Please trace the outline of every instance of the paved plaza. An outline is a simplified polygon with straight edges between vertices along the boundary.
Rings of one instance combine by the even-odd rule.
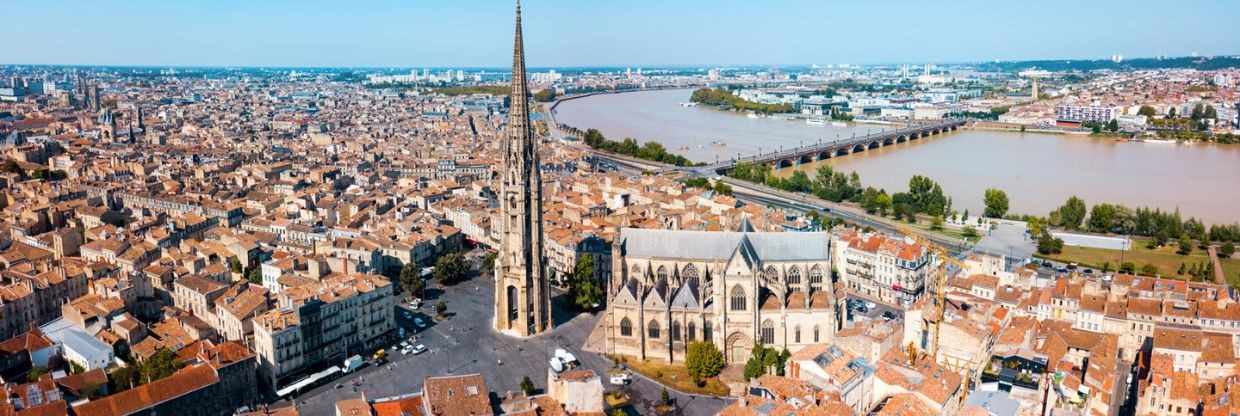
[[[577,355],[583,366],[601,375],[608,392],[619,387],[608,384],[606,373],[613,363],[605,357],[581,349],[601,315],[566,313],[558,297],[553,298],[553,311],[557,324],[553,332],[526,339],[510,338],[492,330],[493,280],[485,274],[454,286],[431,288],[421,310],[413,311],[406,303],[399,306],[396,314],[398,323],[408,338],[414,329],[413,318],[419,316],[433,325],[416,334],[416,342],[426,346],[428,351],[419,355],[403,355],[389,349],[390,363],[380,366],[369,366],[296,397],[297,402],[304,415],[334,415],[334,405],[337,400],[358,397],[363,391],[369,400],[420,392],[425,377],[477,373],[483,374],[495,405],[507,391],[518,392],[522,378],[528,376],[541,392],[546,387],[548,362],[555,348],[564,348]],[[713,415],[731,400],[688,396],[673,392],[672,396],[685,415]],[[659,399],[662,386],[637,376],[633,383],[623,388],[630,392],[640,412],[647,412],[642,407]],[[447,301],[449,317],[439,322],[429,319],[435,302],[440,299]]]

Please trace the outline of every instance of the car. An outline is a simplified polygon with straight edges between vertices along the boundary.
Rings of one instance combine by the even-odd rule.
[[[613,385],[626,385],[631,383],[632,379],[630,375],[626,372],[621,372],[610,375],[610,383]]]
[[[412,347],[411,351],[413,355],[417,355],[427,351],[427,349],[423,344],[419,344],[413,347]]]
[[[1067,269],[1072,270],[1076,270],[1078,267],[1077,263],[1069,263],[1067,267]]]
[[[400,344],[401,348],[408,348],[410,345],[408,341],[402,341]]]
[[[1092,269],[1086,268],[1088,269],[1084,269],[1083,273],[1089,275],[1093,274],[1094,273],[1093,269]]]
[[[884,311],[882,314],[883,319],[886,320],[892,320],[896,318],[896,314],[894,312],[890,311]]]
[[[412,347],[405,347],[400,350],[401,355],[408,355],[411,351],[412,353]]]
[[[872,309],[876,308],[877,305],[873,302],[867,301],[866,300],[865,305],[867,309]]]

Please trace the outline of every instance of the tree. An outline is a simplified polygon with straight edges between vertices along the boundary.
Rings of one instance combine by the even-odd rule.
[[[715,193],[720,195],[731,196],[733,195],[733,188],[728,184],[721,181],[716,181],[713,188]]]
[[[483,263],[483,268],[487,270],[493,270],[494,268],[495,261],[497,257],[497,252],[489,252],[484,256]]]
[[[434,309],[438,317],[439,316],[444,316],[447,310],[447,305],[444,300],[440,300],[436,302]]]
[[[1235,245],[1231,242],[1226,242],[1220,246],[1217,252],[1219,256],[1225,259],[1233,256],[1236,250]]]
[[[578,257],[574,270],[569,279],[569,296],[575,306],[581,310],[590,310],[603,301],[603,289],[595,275],[595,268],[593,256],[587,252]]]
[[[1138,115],[1145,116],[1151,118],[1155,117],[1157,113],[1155,109],[1148,105],[1142,105],[1138,111]]]
[[[1148,264],[1143,265],[1141,269],[1141,274],[1149,276],[1154,276],[1159,274],[1159,268],[1152,264],[1146,263]]]
[[[234,256],[228,257],[230,266],[232,273],[239,274],[243,274],[243,266],[241,262]]]
[[[1186,255],[1191,254],[1192,250],[1193,250],[1192,243],[1187,234],[1182,234],[1178,240],[1178,248],[1177,253],[1180,255]]]
[[[1037,249],[1039,253],[1045,255],[1058,254],[1062,252],[1064,243],[1062,239],[1056,238],[1044,230],[1038,240]]]
[[[434,277],[439,283],[447,285],[455,284],[464,278],[467,268],[463,256],[458,253],[450,253],[437,258],[434,273]]]
[[[134,365],[119,367],[113,370],[108,374],[109,378],[109,391],[113,393],[117,393],[131,388],[138,385],[138,367]]]
[[[1175,107],[1171,107],[1168,111],[1168,118],[1171,119],[1175,119],[1177,114],[1176,115],[1177,111]]]
[[[47,368],[35,366],[36,367],[31,368],[27,374],[27,382],[37,382],[43,375],[49,373]]]
[[[661,404],[666,406],[671,404],[671,400],[670,395],[667,389],[664,387],[661,391],[660,396],[660,400]]]
[[[399,276],[399,281],[402,288],[407,292],[414,296],[420,296],[425,287],[425,282],[420,276],[420,269],[415,263],[406,263],[401,269]]]
[[[184,365],[177,358],[176,354],[170,350],[165,348],[161,348],[153,355],[141,363],[138,370],[138,384],[145,384],[170,376]]]
[[[712,342],[699,341],[694,342],[689,345],[685,360],[686,366],[689,373],[695,380],[700,382],[701,380],[718,375],[725,365],[723,354],[718,349]]]
[[[253,267],[246,273],[246,277],[247,281],[253,284],[260,285],[262,284],[262,272],[261,267]]]
[[[962,236],[967,239],[977,238],[979,235],[977,231],[974,227],[965,225],[962,231]]]
[[[1130,274],[1135,273],[1136,269],[1135,263],[1131,262],[1122,262],[1119,268],[1119,272]]]
[[[984,216],[994,218],[1002,218],[1007,212],[1009,208],[1009,201],[1005,192],[998,189],[990,188],[985,191],[984,197],[985,211]]]
[[[1059,208],[1055,211],[1058,215],[1058,225],[1068,229],[1079,229],[1087,215],[1086,203],[1080,198],[1076,196],[1072,196],[1066,201],[1064,205]]]
[[[537,92],[534,96],[534,99],[539,102],[549,102],[555,100],[556,96],[555,88],[548,88]]]
[[[1118,123],[1116,119],[1113,119],[1108,122],[1106,126],[1107,130],[1113,133],[1118,131],[1119,127]]]
[[[930,226],[931,230],[938,231],[942,231],[943,227],[944,220],[943,220],[942,216],[934,216],[931,220],[931,224]]]
[[[69,361],[70,367],[70,374],[80,374],[86,371],[84,367],[76,362]]]
[[[522,391],[528,396],[532,396],[535,392],[535,387],[532,381],[528,376],[524,376],[521,381],[519,386]]]

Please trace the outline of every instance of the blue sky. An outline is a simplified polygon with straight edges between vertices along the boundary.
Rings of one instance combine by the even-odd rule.
[[[1227,0],[1123,1],[1101,0],[926,0],[848,1],[813,0],[526,0],[523,4],[528,65],[533,66],[775,64],[901,63],[1058,58],[1105,58],[1118,53],[1127,57],[1235,54],[1240,53],[1240,2]],[[309,66],[509,66],[512,30],[512,2],[501,0],[94,0],[6,0],[0,7],[0,63],[69,64]]]

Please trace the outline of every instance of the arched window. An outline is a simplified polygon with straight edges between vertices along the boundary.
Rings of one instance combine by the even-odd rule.
[[[670,330],[672,341],[677,342],[681,341],[680,323],[677,321],[673,321],[671,324]]]
[[[823,281],[823,276],[821,268],[817,264],[810,269],[809,276],[809,282],[812,287],[816,288],[820,288]]]
[[[620,325],[620,332],[621,336],[626,336],[624,337],[632,336],[632,325],[630,320],[626,317],[621,320]]]
[[[667,279],[668,275],[666,268],[663,266],[658,267],[658,268],[656,273],[658,281],[664,281]]]
[[[650,320],[647,327],[648,333],[648,337],[652,339],[658,339],[660,335],[660,328],[658,322],[654,320]]]
[[[692,282],[696,287],[698,284],[698,269],[692,264],[690,264],[685,266],[682,273],[682,279],[687,283]]]
[[[778,277],[778,273],[777,269],[773,266],[768,266],[765,270],[763,274],[763,280],[769,283],[778,282],[779,278]]]
[[[734,311],[746,311],[746,295],[744,289],[740,285],[736,285],[732,290],[730,296],[730,309]]]
[[[801,330],[799,326],[799,325],[794,327],[794,342],[799,344],[800,342],[801,344]]]
[[[800,291],[801,278],[801,274],[799,268],[794,266],[789,269],[786,279],[786,283],[788,288],[792,291]]]
[[[761,327],[760,338],[761,343],[765,345],[773,345],[775,338],[775,331],[773,321],[767,320],[762,323]]]
[[[687,322],[687,326],[686,335],[687,341],[691,342],[696,341],[696,325],[694,321],[691,320]]]
[[[819,332],[819,328],[816,324],[813,328],[813,339],[814,343],[816,343],[820,342]]]
[[[713,330],[711,321],[706,321],[703,325],[703,340],[708,342],[713,340]]]

